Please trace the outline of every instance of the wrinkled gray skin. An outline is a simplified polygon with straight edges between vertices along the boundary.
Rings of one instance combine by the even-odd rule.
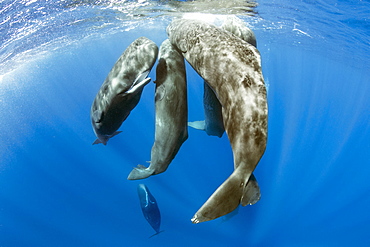
[[[221,137],[225,131],[223,123],[222,112],[222,107],[216,95],[206,81],[204,83],[204,93],[203,100],[205,119],[206,120],[202,121],[188,122],[189,126],[198,129],[203,130],[209,135]],[[235,16],[228,16],[222,25],[221,28],[227,31],[256,47],[256,39],[254,34],[252,30],[248,28],[242,20]],[[260,189],[258,183],[254,175],[252,174],[245,189],[246,193],[243,197],[242,206],[255,204],[261,198]]]
[[[210,88],[205,80],[204,85],[204,93],[203,100],[205,119],[204,121],[189,122],[189,126],[199,130],[203,130],[209,135],[221,137],[225,130],[223,125],[222,112],[222,107],[211,87]],[[252,45],[256,47],[256,39],[254,34],[252,30],[248,28],[242,20],[235,16],[228,16],[222,24],[221,28],[231,33]]]
[[[265,151],[267,139],[267,103],[266,92],[261,67],[260,55],[255,47],[226,31],[201,21],[180,19],[172,22],[166,29],[171,43],[179,49],[190,64],[209,85],[215,93],[222,106],[223,123],[233,151],[234,161],[234,171],[230,176],[211,196],[196,213],[192,219],[192,223],[198,223],[214,219],[227,214],[234,210],[240,203],[244,206],[247,200],[243,199],[250,188],[247,184],[254,170]]]
[[[106,146],[108,139],[121,132],[117,130],[128,116],[133,108],[136,106],[140,99],[144,86],[149,83],[150,78],[146,78],[154,64],[158,54],[158,47],[154,42],[144,37],[141,37],[137,39],[125,50],[109,73],[95,98],[91,108],[91,119],[94,132],[98,139],[93,144],[103,143]]]
[[[157,66],[156,75],[155,109],[156,115],[155,140],[152,148],[150,165],[148,168],[144,166],[140,165],[132,170],[128,177],[129,180],[142,179],[165,171],[177,153],[182,144],[188,138],[187,121],[188,110],[187,107],[187,95],[186,76],[184,60],[183,56],[172,46],[169,40],[165,40],[160,47],[159,56],[159,62]]]

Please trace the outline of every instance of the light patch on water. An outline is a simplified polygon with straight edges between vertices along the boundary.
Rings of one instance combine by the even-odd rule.
[[[294,29],[293,27],[292,31],[295,31],[299,33],[309,37],[312,38],[314,38],[312,36],[305,32],[295,27],[300,26],[299,24],[295,23],[294,24]]]
[[[202,13],[185,13],[183,16],[184,19],[189,19],[205,21],[205,22],[213,24],[219,24],[223,23],[228,16],[226,15],[221,15]]]

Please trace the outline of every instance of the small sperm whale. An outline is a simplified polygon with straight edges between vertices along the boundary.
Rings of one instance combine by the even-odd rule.
[[[140,37],[130,44],[120,57],[113,67],[102,85],[93,102],[91,109],[91,120],[93,129],[97,138],[93,144],[101,143],[106,145],[108,140],[122,131],[117,130],[135,107],[139,101],[144,87],[150,82],[150,78],[146,78],[155,63],[158,53],[158,47],[154,42],[144,37]]]
[[[187,121],[188,110],[187,105],[187,91],[185,65],[183,56],[172,46],[169,40],[165,40],[160,46],[159,57],[159,62],[157,66],[156,73],[155,112],[156,110],[155,140],[151,152],[151,162],[148,168],[144,166],[140,165],[133,169],[127,178],[131,180],[147,178],[151,175],[158,174],[164,172],[174,158],[184,141],[188,138]]]
[[[150,192],[147,186],[143,184],[139,184],[137,188],[141,208],[144,216],[147,221],[156,232],[153,236],[159,234],[160,232],[161,216],[156,199],[154,197]]]
[[[261,68],[260,54],[255,47],[227,31],[202,21],[179,19],[172,21],[166,30],[171,43],[179,49],[187,61],[208,84],[215,93],[222,107],[222,113],[223,123],[232,148],[234,159],[234,171],[230,176],[211,196],[196,213],[191,220],[194,224],[214,219],[231,212],[240,204],[244,205],[249,203],[251,198],[244,199],[250,189],[247,185],[254,170],[265,151],[267,139],[267,103],[266,90]]]

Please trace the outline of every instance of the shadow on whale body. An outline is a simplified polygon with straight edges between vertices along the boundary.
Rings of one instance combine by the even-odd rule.
[[[97,138],[93,144],[103,143],[105,146],[110,138],[122,132],[117,130],[139,102],[144,86],[150,82],[150,78],[146,78],[155,63],[158,53],[158,47],[154,42],[144,37],[140,37],[130,44],[117,61],[109,73],[96,96],[91,108],[91,120],[94,132]]]
[[[160,231],[161,217],[161,216],[156,199],[154,197],[149,190],[147,186],[143,184],[139,184],[137,188],[137,190],[139,198],[141,208],[144,216],[147,221],[156,232],[153,236],[149,236],[152,237],[164,231]]]
[[[164,172],[176,155],[183,143],[188,137],[187,123],[188,119],[186,75],[185,69],[184,58],[172,45],[169,40],[165,40],[160,46],[159,57],[159,62],[156,69],[155,109],[156,118],[155,125],[155,140],[151,152],[151,159],[149,168],[140,164],[132,170],[128,177],[129,180],[133,180],[146,178],[150,176]]]
[[[267,138],[267,105],[266,90],[262,74],[260,56],[256,48],[252,45],[227,31],[202,21],[181,19],[173,21],[168,27],[167,32],[171,43],[178,48],[189,63],[208,84],[215,93],[222,106],[222,113],[223,123],[233,151],[234,161],[234,171],[230,176],[211,196],[196,213],[192,219],[192,223],[198,223],[214,219],[227,214],[234,210],[240,204],[244,205],[252,204],[259,199],[259,189],[256,180],[250,178],[265,150]],[[253,191],[258,192],[256,197]]]

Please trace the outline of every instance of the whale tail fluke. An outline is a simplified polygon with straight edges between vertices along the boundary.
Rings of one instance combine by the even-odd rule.
[[[248,181],[245,186],[245,176],[241,176],[237,168],[224,183],[220,185],[217,189],[195,214],[191,220],[195,224],[215,219],[222,216],[228,214],[234,210],[241,204],[244,206],[253,204],[257,202],[260,198],[260,189],[256,180],[253,174],[251,174]]]
[[[237,208],[240,203],[243,196],[245,187],[244,183],[245,179],[240,176],[237,168],[224,183],[220,185],[217,189],[195,214],[191,220],[195,224],[214,219],[225,215],[231,212]]]
[[[198,121],[188,122],[188,126],[192,127],[192,128],[205,131],[206,129],[205,122],[204,120],[202,121]]]
[[[251,175],[246,186],[244,190],[244,194],[241,200],[242,207],[243,206],[252,205],[258,202],[261,196],[259,186],[255,177],[252,173]]]
[[[146,178],[150,176],[154,173],[154,169],[150,169],[142,165],[137,165],[139,166],[135,167],[134,168],[129,175],[127,179],[130,180],[135,180],[142,179]]]
[[[162,231],[159,231],[149,237],[150,238],[151,238],[163,232],[164,232],[164,230],[160,230]]]
[[[101,139],[97,138],[93,143],[92,145],[98,144],[103,143],[101,144],[106,145],[109,139],[116,135],[117,135],[123,131],[117,131],[115,132],[111,135]]]

